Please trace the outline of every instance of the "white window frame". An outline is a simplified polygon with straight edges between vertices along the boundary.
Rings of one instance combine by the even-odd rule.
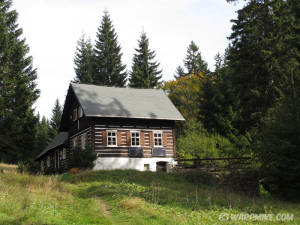
[[[141,147],[141,132],[139,131],[137,131],[133,130],[135,131],[130,131],[130,145],[133,147]],[[137,133],[140,135],[138,137],[139,141],[139,145],[134,145],[132,144],[132,140],[133,138],[137,139],[137,137],[133,137],[132,135],[133,133]],[[136,144],[136,139],[135,142]]]
[[[153,131],[153,146],[156,147],[163,147],[163,132],[161,131]],[[156,145],[155,143],[155,139],[161,139],[161,145]],[[162,136],[160,137],[155,137],[155,134],[159,134]]]
[[[74,137],[72,141],[72,145],[73,149],[77,146],[77,137]]]
[[[86,141],[86,133],[83,133],[81,136],[81,147],[82,149],[86,149],[86,144],[87,146]]]
[[[62,159],[66,159],[66,148],[63,148],[63,150]]]
[[[72,113],[73,121],[76,121],[78,118],[78,109],[76,108],[74,109],[73,110],[73,115]]]
[[[78,109],[78,118],[84,117],[83,116],[83,112],[82,107],[79,106]]]
[[[118,134],[117,130],[108,130],[106,131],[107,139],[107,146],[110,147],[117,147],[118,145],[117,146],[118,137],[117,139],[118,135]],[[113,137],[117,140],[115,142],[117,143],[115,145],[111,144],[109,146],[109,133],[113,133],[114,131],[115,135],[116,136],[110,136],[112,139]]]

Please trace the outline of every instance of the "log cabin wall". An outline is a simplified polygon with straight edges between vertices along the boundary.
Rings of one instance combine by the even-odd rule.
[[[95,140],[94,149],[99,157],[128,157],[129,148],[131,147],[131,131],[138,131],[140,134],[140,146],[143,150],[145,159],[146,158],[152,157],[152,149],[154,146],[153,136],[153,132],[158,131],[162,131],[162,138],[163,144],[161,147],[165,149],[166,153],[166,157],[175,157],[175,152],[174,129],[152,129],[120,128],[107,128],[95,125],[94,128],[94,138]],[[107,146],[107,131],[111,130],[117,131],[117,146],[113,147]]]
[[[146,158],[152,158],[152,149],[154,147],[154,141],[153,132],[157,131],[162,133],[162,144],[161,148],[164,148],[166,152],[166,157],[170,158],[175,157],[175,142],[174,121],[162,120],[137,119],[123,118],[112,118],[90,117],[82,117],[70,124],[72,124],[69,129],[69,150],[68,158],[71,157],[74,146],[78,145],[82,147],[82,140],[81,136],[85,135],[86,144],[92,148],[97,153],[98,157],[128,157],[129,149],[131,147],[131,132],[136,131],[140,132],[140,146],[143,150],[144,156]],[[117,141],[117,146],[111,147],[107,145],[107,130],[113,130],[117,132],[116,143]]]

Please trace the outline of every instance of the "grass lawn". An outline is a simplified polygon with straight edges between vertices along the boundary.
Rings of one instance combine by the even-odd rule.
[[[300,224],[300,204],[283,202],[269,197],[253,198],[235,194],[229,191],[210,186],[192,184],[180,175],[172,174],[145,172],[140,172],[128,170],[104,171],[87,171],[76,175],[66,174],[58,176],[33,176],[26,174],[17,174],[13,166],[0,164],[0,169],[5,170],[0,175],[0,224],[72,224],[76,225],[83,224],[167,224]],[[236,220],[232,217],[242,213],[247,214],[273,214],[272,221],[245,220],[241,219]],[[279,220],[283,217],[275,217],[279,213],[293,214],[293,220]],[[231,216],[232,220],[219,220],[220,216],[226,219]]]

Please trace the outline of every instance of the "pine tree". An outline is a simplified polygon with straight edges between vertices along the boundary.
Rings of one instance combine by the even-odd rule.
[[[184,68],[180,66],[177,67],[175,75],[175,79],[177,79],[180,77],[194,74],[195,75],[199,75],[197,74],[202,73],[209,76],[210,72],[208,68],[208,64],[202,59],[201,52],[200,53],[199,48],[192,40],[187,49],[187,54],[184,60],[184,66],[187,72],[185,72]]]
[[[82,83],[87,84],[93,84],[94,68],[94,56],[93,47],[90,40],[91,39],[85,40],[85,38],[83,34],[82,37],[78,40],[75,55],[74,61],[75,65],[75,70],[76,76],[74,80],[74,82]]]
[[[158,69],[159,65],[160,65],[158,62],[154,61],[155,55],[155,51],[151,51],[149,48],[149,41],[145,33],[143,31],[138,42],[138,48],[135,49],[136,53],[134,55],[133,59],[132,70],[130,74],[130,81],[129,86],[131,87],[146,88],[153,88],[157,86],[162,76],[162,71]]]
[[[174,77],[176,79],[180,78],[181,77],[186,76],[186,72],[185,74],[184,69],[182,66],[178,66],[176,69],[176,71]]]
[[[187,53],[186,57],[184,61],[184,64],[188,72],[188,74],[198,74],[201,72],[205,74],[208,74],[209,71],[207,67],[207,63],[203,60],[198,46],[192,41],[191,42],[187,49]]]
[[[0,3],[0,64],[0,115],[0,161],[11,162],[15,162],[26,159],[34,155],[35,130],[37,119],[34,115],[32,106],[39,96],[39,91],[36,87],[36,82],[37,74],[32,65],[32,57],[28,55],[29,49],[22,37],[22,29],[18,27],[17,20],[17,12],[10,9],[12,2],[9,0],[2,0]]]
[[[110,86],[115,86],[122,87],[126,84],[127,74],[126,70],[126,65],[123,65],[121,61],[122,54],[121,52],[121,48],[116,38],[118,38],[109,15],[107,11],[105,11],[102,20],[100,27],[98,29],[96,42],[94,50],[95,58],[95,72],[93,82],[94,84],[98,84]]]
[[[288,0],[269,0],[261,1],[249,0],[245,7],[238,11],[238,18],[234,21],[233,32],[230,38],[232,45],[228,55],[228,64],[231,70],[230,78],[234,93],[240,100],[241,118],[239,124],[239,132],[245,133],[251,129],[252,141],[252,147],[261,164],[262,183],[267,190],[284,198],[293,199],[299,199],[300,175],[299,171],[300,157],[299,151],[300,145],[300,123],[299,119],[300,105],[299,97],[300,83],[300,63],[299,59],[300,51],[300,31],[299,27],[300,21],[300,1]]]
[[[39,121],[36,125],[35,150],[36,153],[34,154],[36,155],[45,149],[50,142],[52,138],[51,137],[51,128],[49,123],[45,116],[43,116],[41,120],[39,119],[40,117],[39,115],[37,116]]]
[[[56,99],[55,104],[52,110],[52,116],[51,114],[50,125],[51,129],[50,134],[51,138],[54,138],[58,133],[60,125],[62,114],[62,106],[60,104],[58,99]]]
[[[272,107],[280,95],[280,91],[285,75],[281,70],[280,61],[280,50],[283,46],[278,35],[279,24],[282,22],[276,13],[278,13],[276,4],[280,4],[284,1],[271,0],[273,1],[250,1],[245,7],[238,11],[238,19],[232,20],[233,24],[233,31],[230,37],[232,44],[228,57],[230,67],[232,71],[232,75],[230,78],[236,94],[240,99],[242,107],[242,117],[243,119],[241,127],[245,132],[255,126],[260,126],[261,120],[270,107]]]
[[[242,156],[244,154],[249,153],[249,146],[250,144],[247,136],[239,132],[239,125],[241,112],[239,98],[235,94],[233,90],[232,84],[229,78],[230,73],[230,69],[226,63],[226,57],[219,54],[217,54],[215,58],[215,71],[213,76],[208,76],[203,86],[203,95],[199,95],[199,102],[201,111],[199,117],[199,118],[203,123],[204,127],[210,132],[213,133],[215,132],[229,139],[235,145],[237,150],[236,155]]]

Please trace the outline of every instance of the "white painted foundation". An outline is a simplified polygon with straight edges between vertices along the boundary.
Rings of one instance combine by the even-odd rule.
[[[126,169],[132,169],[140,171],[145,171],[144,166],[145,164],[149,164],[149,170],[152,171],[156,171],[156,163],[159,162],[168,162],[167,171],[175,165],[176,165],[176,161],[172,158],[135,158],[115,157],[98,157],[95,163],[94,170],[105,170]]]

